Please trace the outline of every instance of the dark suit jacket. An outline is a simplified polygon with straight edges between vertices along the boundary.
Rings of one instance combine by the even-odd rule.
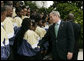
[[[59,57],[62,59],[67,59],[67,52],[73,52],[74,44],[74,35],[72,26],[70,22],[67,22],[61,21],[58,32],[57,38],[56,39],[55,31],[54,26],[55,28],[55,24],[54,24],[50,26],[48,31],[44,37],[42,39],[39,44],[41,47],[47,40],[49,43],[49,49],[51,52],[53,57],[54,56],[55,58],[55,54],[58,53]]]
[[[74,53],[78,52],[79,50],[79,41],[81,34],[81,28],[79,24],[75,23],[72,21],[70,21],[73,27],[75,40],[74,49]]]

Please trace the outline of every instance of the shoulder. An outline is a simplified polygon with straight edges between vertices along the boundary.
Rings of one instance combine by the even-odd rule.
[[[27,32],[25,33],[30,34],[34,34],[36,33],[32,30],[27,30]]]
[[[37,26],[36,30],[41,31],[39,30],[44,30],[44,29],[38,26]]]
[[[39,28],[43,31],[47,31],[43,28]]]
[[[76,23],[74,24],[79,27],[80,27],[80,24]]]
[[[28,30],[25,34],[26,36],[31,37],[38,36],[39,37],[36,32],[35,32],[32,30]]]
[[[17,16],[18,17],[13,18],[15,19],[22,20],[21,18]]]
[[[72,23],[68,21],[64,22],[68,25],[72,25]]]
[[[10,18],[6,17],[3,23],[8,24],[8,23],[11,24],[12,22]]]
[[[51,24],[53,25],[49,26],[49,28],[51,28],[56,24]]]
[[[80,28],[81,27],[80,24],[73,22],[69,22],[74,26],[72,27]]]
[[[81,27],[80,24],[74,23],[74,27],[80,30]]]
[[[9,18],[6,17],[3,22],[4,23],[9,21]]]

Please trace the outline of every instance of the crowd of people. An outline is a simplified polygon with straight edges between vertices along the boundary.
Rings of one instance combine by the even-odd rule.
[[[68,16],[67,21],[63,21],[61,18],[60,13],[57,11],[53,11],[49,14],[43,13],[37,13],[39,12],[35,10],[31,10],[31,8],[23,4],[19,1],[1,1],[1,60],[68,60],[77,60],[78,51],[79,51],[78,45],[78,41],[80,36],[80,31],[81,29],[79,24],[73,23],[74,19],[74,16],[71,12]]]

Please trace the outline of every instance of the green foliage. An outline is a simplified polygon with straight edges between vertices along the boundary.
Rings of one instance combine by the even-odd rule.
[[[38,12],[41,13],[45,11],[45,8],[41,7],[43,8],[39,8]]]
[[[47,14],[49,14],[53,9],[53,7],[48,7],[50,8],[39,8],[38,12],[39,10],[39,13],[43,13],[42,12],[44,13],[46,9]]]
[[[28,6],[32,9],[30,10],[34,10],[38,9],[35,3],[32,3],[32,1],[25,1],[26,6]]]

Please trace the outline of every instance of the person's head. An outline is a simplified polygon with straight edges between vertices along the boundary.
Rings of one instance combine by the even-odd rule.
[[[17,7],[19,8],[16,8],[16,14],[21,17],[22,17],[23,13],[23,9],[21,7]]]
[[[23,6],[22,7],[23,11],[23,15],[26,16],[27,14],[27,9],[25,5]]]
[[[4,5],[4,1],[1,1],[1,7],[5,6]]]
[[[28,18],[24,18],[22,23],[22,27],[25,29],[30,29],[31,25],[31,19]]]
[[[5,7],[1,7],[1,22],[3,22],[6,17],[7,13],[6,8]]]
[[[58,22],[60,19],[60,13],[57,11],[52,11],[50,14],[50,20],[54,21],[52,22],[54,23]]]
[[[27,8],[24,8],[23,12],[24,10],[24,16],[28,15],[27,14]]]
[[[39,20],[37,24],[38,26],[42,27],[42,20]]]
[[[74,14],[70,13],[68,15],[68,19],[67,17],[68,21],[71,20],[73,21],[74,19]]]
[[[33,23],[32,21],[31,30],[35,31],[37,26],[38,25],[34,22]]]
[[[12,17],[13,11],[13,7],[7,5],[6,8],[7,12],[7,16]]]
[[[40,14],[36,14],[35,17],[35,22],[36,22],[38,26],[42,27],[42,20],[40,16]]]
[[[27,8],[27,16],[30,16],[30,8]]]
[[[31,15],[36,15],[37,14],[36,10],[31,9]]]
[[[47,14],[45,13],[42,18],[42,20],[46,20],[47,16]]]
[[[43,20],[42,22],[42,26],[45,27],[46,24],[46,20]]]

